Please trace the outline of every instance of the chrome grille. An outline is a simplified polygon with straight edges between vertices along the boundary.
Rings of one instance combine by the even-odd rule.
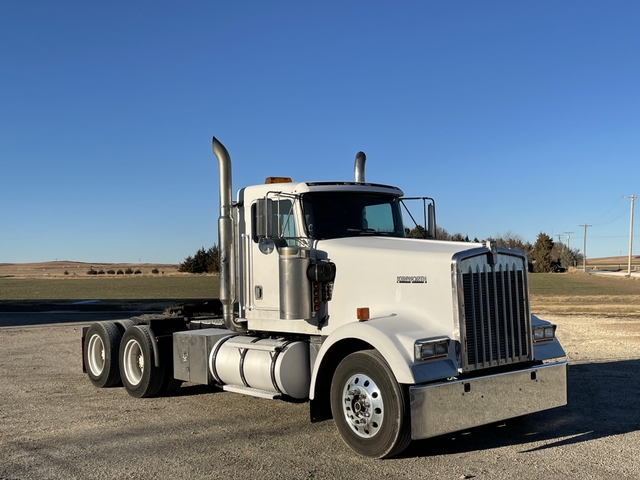
[[[493,266],[476,260],[462,271],[463,306],[462,311],[462,331],[464,335],[463,343],[465,348],[466,360],[465,370],[476,370],[530,360],[529,314],[528,309],[526,277],[523,262],[499,263]]]

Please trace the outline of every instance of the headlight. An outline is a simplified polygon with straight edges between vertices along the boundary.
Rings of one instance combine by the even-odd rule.
[[[448,355],[449,343],[449,338],[440,338],[438,339],[418,340],[415,344],[415,359],[418,361],[427,360],[437,358],[445,357]]]
[[[542,342],[554,340],[555,336],[556,325],[546,325],[544,326],[538,326],[533,328],[534,342]]]

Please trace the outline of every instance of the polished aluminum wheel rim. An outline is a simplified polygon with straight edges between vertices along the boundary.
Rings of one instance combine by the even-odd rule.
[[[371,378],[362,374],[356,374],[349,378],[343,390],[342,401],[343,413],[347,422],[358,436],[365,438],[370,438],[376,435],[380,430],[384,417],[384,408],[382,395],[379,388]]]

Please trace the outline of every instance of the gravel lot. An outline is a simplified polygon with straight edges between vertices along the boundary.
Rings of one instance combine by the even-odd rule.
[[[85,478],[396,478],[489,479],[640,478],[640,378],[640,319],[572,316],[544,317],[559,325],[558,335],[569,356],[569,406],[528,417],[520,424],[484,427],[468,432],[413,443],[401,458],[379,461],[357,457],[342,442],[332,421],[312,425],[308,419],[308,406],[254,398],[193,386],[183,386],[176,395],[164,398],[133,399],[121,388],[95,389],[81,371],[80,323],[0,327],[0,479]]]

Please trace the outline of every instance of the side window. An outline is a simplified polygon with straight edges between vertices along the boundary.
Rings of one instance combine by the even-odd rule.
[[[390,204],[386,203],[382,204],[366,206],[365,205],[363,215],[363,228],[368,229],[372,229],[378,232],[389,232],[391,233],[395,231],[395,226],[394,226],[392,209]]]
[[[291,200],[287,199],[277,200],[272,200],[268,200],[269,205],[268,207],[271,216],[270,221],[274,229],[274,237],[287,239],[288,245],[296,245],[295,237],[298,236],[296,231],[293,204]],[[258,213],[257,204],[253,204],[251,208],[252,222],[252,238],[254,242],[258,242],[258,238],[256,226],[259,220]]]
[[[288,199],[273,201],[272,219],[273,223],[278,226],[278,237],[287,239],[287,244],[295,247],[296,243],[295,237],[297,237],[293,207],[293,203]]]

